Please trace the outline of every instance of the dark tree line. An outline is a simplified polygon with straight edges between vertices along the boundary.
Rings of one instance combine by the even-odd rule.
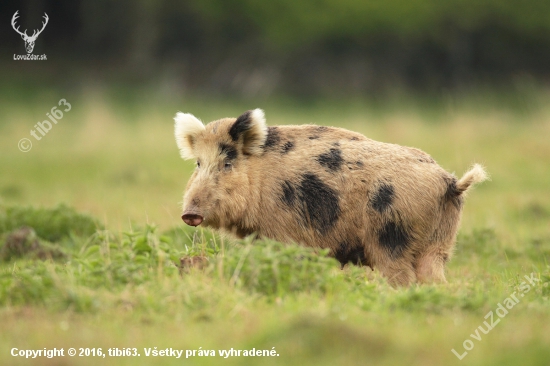
[[[502,85],[527,76],[546,83],[550,74],[550,1],[546,0],[279,0],[190,0],[186,1],[164,0],[87,0],[26,0],[0,3],[1,24],[0,42],[2,74],[20,72],[26,67],[13,61],[13,54],[25,54],[22,38],[11,28],[11,17],[19,9],[21,30],[39,28],[45,11],[49,17],[49,23],[36,42],[35,54],[47,53],[48,61],[39,70],[66,70],[73,80],[84,81],[92,79],[144,82],[159,80],[186,90],[251,95],[269,95],[275,92],[288,92],[298,94],[333,94],[374,93],[393,87],[405,87],[417,90],[434,90],[460,87],[478,83]]]

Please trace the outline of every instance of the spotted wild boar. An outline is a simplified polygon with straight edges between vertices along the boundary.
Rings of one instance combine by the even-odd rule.
[[[187,185],[183,203],[183,221],[190,226],[201,225],[230,232],[242,237],[253,234],[283,242],[294,242],[311,247],[330,249],[331,253],[343,266],[349,262],[377,268],[394,285],[405,285],[415,282],[445,282],[444,267],[452,255],[465,194],[471,185],[487,179],[484,169],[476,163],[460,180],[439,166],[430,156],[419,149],[374,141],[358,133],[340,128],[311,125],[267,126],[261,108],[246,112],[237,118],[224,118],[205,125],[191,114],[177,113],[175,120],[175,136],[182,158],[196,160],[196,168]]]

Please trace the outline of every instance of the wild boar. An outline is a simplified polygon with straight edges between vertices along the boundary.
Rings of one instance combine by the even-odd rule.
[[[191,114],[177,113],[175,120],[175,137],[183,159],[196,159],[196,168],[187,185],[183,203],[182,221],[191,226],[201,225],[230,232],[242,238],[253,233],[282,242],[294,242],[311,247],[328,248],[343,267],[349,262],[377,268],[392,285],[406,285],[416,282],[446,282],[443,268],[452,255],[465,194],[470,186],[487,178],[483,167],[476,164],[459,180],[439,166],[430,155],[418,149],[374,141],[358,133],[341,128],[311,125],[267,126],[261,108],[246,112],[237,118],[224,118],[205,125]]]

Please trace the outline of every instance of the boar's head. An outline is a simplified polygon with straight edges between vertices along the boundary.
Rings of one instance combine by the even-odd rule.
[[[258,173],[251,170],[250,161],[262,154],[267,132],[264,114],[260,108],[246,112],[237,118],[227,118],[218,120],[205,125],[191,114],[177,113],[175,120],[175,136],[182,158],[196,160],[196,168],[187,185],[183,201],[183,211],[182,218],[185,223],[192,226],[202,225],[213,227],[239,231],[239,228],[246,227],[247,214],[252,202],[259,199],[259,193],[252,190],[251,185]]]

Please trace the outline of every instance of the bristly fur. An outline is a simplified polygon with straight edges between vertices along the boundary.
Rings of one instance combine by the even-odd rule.
[[[178,112],[174,118],[175,122],[175,136],[178,148],[180,149],[180,154],[183,159],[192,159],[196,157],[195,153],[193,151],[194,142],[197,135],[205,130],[205,127],[201,121],[191,114],[189,114]]]
[[[476,164],[459,180],[439,166],[429,155],[417,149],[371,140],[360,134],[340,128],[310,125],[293,126],[287,125],[266,127],[264,115],[260,108],[246,112],[237,118],[225,118],[204,125],[191,115],[181,114],[176,115],[176,139],[184,158],[194,157],[200,161],[188,183],[183,202],[184,211],[189,210],[203,218],[201,225],[234,233],[238,238],[251,234],[284,242],[293,242],[316,248],[325,248],[345,266],[347,262],[368,265],[381,272],[392,285],[407,285],[417,282],[445,282],[445,264],[452,256],[466,192],[472,185],[486,179],[487,175],[481,166]]]
[[[464,175],[456,184],[457,193],[461,194],[465,193],[470,187],[471,185],[483,182],[489,178],[486,172],[483,167],[479,164],[474,164],[470,170],[464,174]]]

